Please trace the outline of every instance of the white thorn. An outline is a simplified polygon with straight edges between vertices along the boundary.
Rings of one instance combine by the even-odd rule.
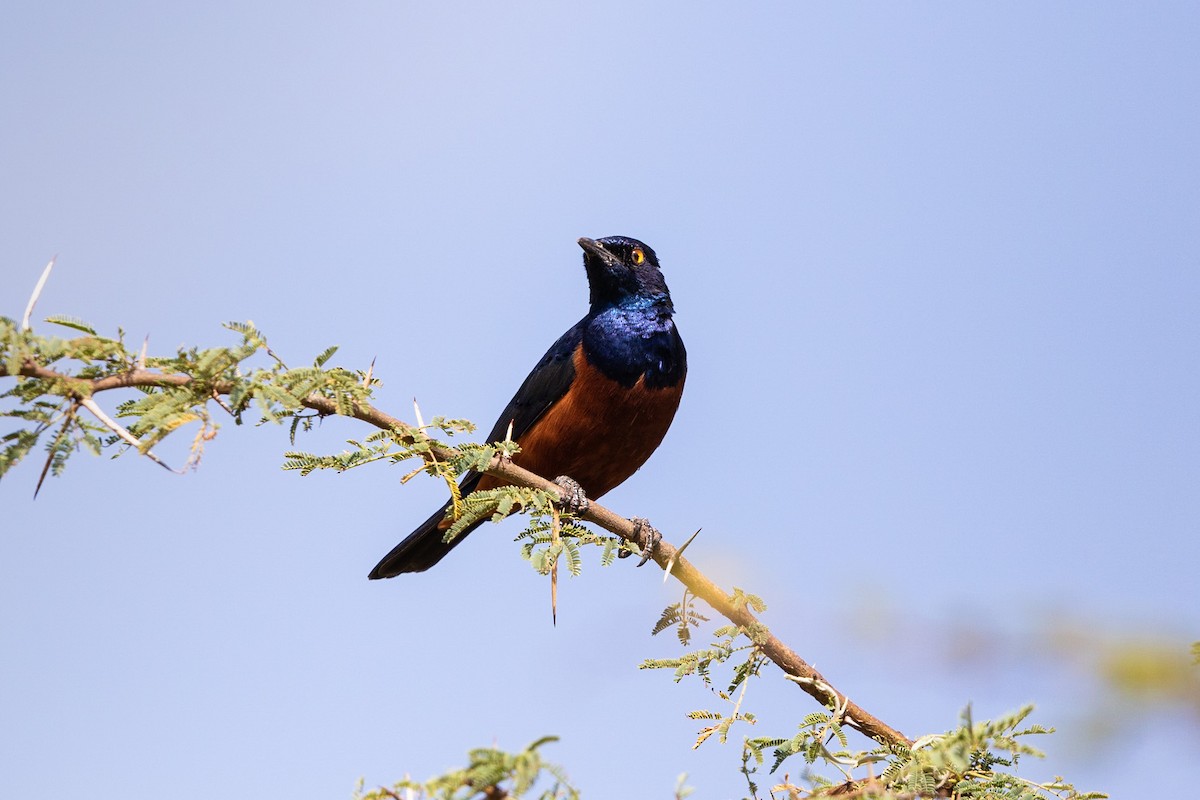
[[[115,433],[123,440],[135,448],[140,448],[140,441],[121,425],[112,419],[88,396],[79,400],[80,405],[86,408],[104,425]],[[183,471],[173,469],[150,451],[143,453],[153,461],[173,473],[183,475]]]
[[[21,328],[23,330],[29,330],[31,315],[38,299],[46,283],[57,258],[57,253],[47,264],[31,295],[24,313]]]
[[[425,424],[416,398],[414,396],[413,401],[414,411],[417,423],[417,427],[421,429],[425,428]]]
[[[702,528],[692,534],[676,552],[668,562],[664,571],[663,583],[665,584],[672,571],[677,560],[702,530]]]

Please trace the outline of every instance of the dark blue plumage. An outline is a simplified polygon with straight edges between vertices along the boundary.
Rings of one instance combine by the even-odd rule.
[[[686,379],[686,351],[673,321],[673,305],[654,250],[641,242],[627,237],[608,237],[600,240],[580,239],[590,288],[590,312],[555,342],[530,373],[494,425],[487,441],[503,441],[511,423],[513,439],[522,447],[514,463],[550,479],[564,474],[577,481],[589,497],[599,497],[633,474],[657,448],[672,421]],[[447,543],[442,541],[448,502],[395,548],[369,573],[372,580],[428,569],[465,538],[474,526]],[[470,472],[461,483],[462,494],[498,485],[492,477]]]

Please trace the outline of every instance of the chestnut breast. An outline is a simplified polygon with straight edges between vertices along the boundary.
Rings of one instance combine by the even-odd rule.
[[[675,415],[683,389],[683,379],[671,387],[651,388],[646,386],[644,375],[628,388],[610,379],[588,363],[581,344],[572,355],[575,375],[569,390],[544,413],[517,441],[522,450],[512,460],[520,466],[549,479],[565,474],[579,482],[589,497],[598,498],[629,478],[651,455],[663,439]],[[494,488],[500,483],[486,474],[479,483],[478,489]]]

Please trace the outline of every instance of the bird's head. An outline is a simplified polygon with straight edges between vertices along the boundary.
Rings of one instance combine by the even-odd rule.
[[[664,299],[669,305],[669,293],[654,250],[642,242],[632,238],[621,236],[612,236],[595,240],[585,237],[577,240],[584,252],[584,263],[589,282],[592,306],[615,304],[630,298]]]

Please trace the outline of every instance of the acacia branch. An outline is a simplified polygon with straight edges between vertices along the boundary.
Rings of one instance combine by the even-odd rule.
[[[912,741],[856,704],[826,681],[820,673],[767,629],[745,605],[736,601],[688,561],[672,544],[663,540],[654,549],[652,557],[661,568],[666,569],[690,591],[732,622],[744,629],[760,650],[803,690],[824,705],[836,709],[842,722],[884,745],[911,746]],[[144,387],[189,387],[194,380],[186,374],[164,374],[144,369],[134,369],[124,373],[96,379],[76,378],[27,360],[18,371],[20,376],[51,381],[68,388],[74,400],[80,401],[97,392],[121,388]],[[396,432],[404,444],[429,444],[426,458],[447,461],[459,455],[458,451],[432,442],[421,430],[366,403],[356,402],[350,405],[350,416],[381,429]],[[538,489],[558,495],[561,490],[552,481],[525,470],[497,453],[484,471],[511,484]],[[635,526],[631,521],[592,501],[581,518],[602,527],[629,542],[637,542]],[[324,415],[340,415],[339,407],[334,399],[314,393],[299,399],[302,406]],[[214,394],[227,394],[235,387],[231,381],[216,381],[210,388]],[[0,362],[0,377],[10,375],[5,365]]]

